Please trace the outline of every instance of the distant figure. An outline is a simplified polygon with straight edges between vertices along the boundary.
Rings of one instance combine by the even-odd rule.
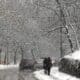
[[[52,61],[50,57],[46,58],[45,58],[43,62],[43,66],[45,74],[46,74],[50,75],[50,71],[52,66]]]
[[[44,73],[47,74],[47,58],[44,58],[43,63],[43,65]]]
[[[52,66],[52,61],[50,57],[47,58],[48,62],[47,60],[48,64],[47,62],[47,67],[48,75],[50,75],[50,71]]]

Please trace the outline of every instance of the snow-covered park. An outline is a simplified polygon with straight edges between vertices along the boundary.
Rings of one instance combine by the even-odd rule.
[[[19,64],[15,64],[14,66],[14,64],[4,65],[0,64],[0,70],[1,70],[5,69],[3,70],[8,69],[18,68],[19,66]]]
[[[32,78],[30,77],[30,79],[29,80],[32,79],[32,80],[35,80],[38,79],[38,80],[80,80],[80,78],[78,78],[74,76],[71,76],[71,75],[59,71],[58,66],[56,67],[54,66],[51,69],[51,73],[50,73],[50,76],[48,76],[47,74],[44,74],[44,70],[43,69],[35,71],[32,74],[34,75],[34,79],[33,76],[31,74]],[[19,79],[22,80],[22,78],[21,77],[19,78],[19,63],[14,65],[14,64],[9,64],[9,65],[0,65],[0,80],[18,80]],[[65,58],[73,58],[73,59],[78,59],[79,60],[80,58],[79,57],[80,57],[80,54],[79,53],[80,53],[80,51],[76,51],[73,54],[70,54],[70,55],[64,56]],[[27,76],[27,71],[25,72],[26,75],[25,76]],[[27,80],[26,78],[28,77],[24,77],[25,79],[24,80]],[[23,71],[21,74],[23,75],[24,73]],[[37,78],[35,79],[35,78]]]

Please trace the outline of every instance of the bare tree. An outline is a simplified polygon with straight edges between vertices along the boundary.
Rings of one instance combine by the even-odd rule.
[[[9,45],[9,37],[7,37],[6,40],[6,50],[5,54],[4,61],[6,64],[9,64],[9,47],[8,49]]]
[[[62,31],[63,31],[63,28],[66,30],[67,39],[68,39],[70,46],[71,50],[72,53],[75,50],[73,49],[73,42],[72,43],[71,34],[69,33],[69,25],[70,25],[71,28],[72,29],[75,36],[76,44],[77,45],[77,49],[79,49],[79,42],[77,38],[76,32],[71,23],[70,23],[70,20],[68,20],[69,21],[69,24],[67,24],[66,19],[67,19],[66,16],[69,17],[69,15],[67,15],[68,13],[67,11],[65,12],[65,7],[61,3],[59,0],[55,0],[55,2],[57,3],[57,7],[56,8],[53,8],[50,6],[49,5],[45,4],[46,2],[45,3],[41,2],[41,0],[40,1],[38,1],[38,4],[36,4],[38,6],[38,9],[39,7],[44,7],[45,8],[48,9],[54,12],[56,16],[57,15],[60,22],[60,21],[63,27],[63,28],[62,27],[59,27],[60,30],[60,33],[61,33],[61,37],[60,37],[60,40],[61,42],[60,42],[60,45],[61,45],[60,50],[61,51],[61,56],[63,54],[62,52],[64,51],[62,51],[62,44],[63,42],[62,42],[62,35],[63,34]],[[53,24],[50,24],[50,26],[49,27],[54,26],[54,23]],[[49,33],[48,31],[50,31],[50,30],[47,29],[47,32]],[[56,9],[58,9],[59,13],[57,11]],[[53,31],[52,29],[51,31]],[[69,18],[68,18],[69,19]],[[57,22],[58,23],[58,22]],[[43,29],[44,30],[44,29]]]
[[[4,64],[6,64],[7,63],[6,58],[7,56],[5,52],[4,59]]]
[[[71,40],[69,32],[68,27],[66,23],[66,21],[63,9],[60,2],[58,1],[60,0],[55,0],[59,6],[60,12],[60,19],[62,23],[63,26],[65,27],[68,40],[70,44],[71,50],[73,53],[73,47],[72,40]],[[61,32],[62,35],[62,28],[60,32]],[[61,41],[61,43],[62,43],[62,42]]]
[[[14,41],[13,44],[14,50],[13,48],[14,56],[14,64],[18,63],[17,62],[17,48],[18,50],[17,46],[18,46],[16,41]]]
[[[20,42],[19,48],[20,48],[21,59],[25,58],[24,57],[24,45],[25,47],[24,42]]]

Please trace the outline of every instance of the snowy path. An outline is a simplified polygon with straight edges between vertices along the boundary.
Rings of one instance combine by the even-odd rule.
[[[19,73],[18,80],[36,80],[36,78],[34,76],[32,71],[28,70],[23,70],[25,71],[22,71]]]
[[[45,75],[43,71],[44,70],[42,70],[34,72],[34,76],[39,80],[52,80],[54,79],[50,76]]]
[[[58,71],[58,67],[53,67],[51,71],[51,75],[49,76],[44,74],[44,71],[42,70],[34,72],[34,76],[39,80],[80,80],[80,78],[75,78],[77,77],[71,76],[69,75]]]

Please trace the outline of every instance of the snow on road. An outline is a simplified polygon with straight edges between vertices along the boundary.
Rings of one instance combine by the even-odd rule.
[[[39,80],[80,80],[80,78],[77,78],[73,76],[69,75],[65,73],[60,72],[58,71],[58,67],[53,67],[51,70],[51,75],[49,76],[44,74],[44,70],[36,71],[34,72],[34,76]]]
[[[17,64],[13,65],[15,64],[5,65],[0,64],[0,71],[2,69],[6,69],[17,68],[19,67],[19,64]]]
[[[0,65],[0,80],[36,80],[34,77],[33,72],[31,70],[27,70],[19,71],[19,64],[13,65],[15,64],[12,64],[8,65]]]
[[[18,76],[19,64],[14,64],[16,65],[12,64],[6,65],[1,65],[0,63],[0,80],[18,80]]]

